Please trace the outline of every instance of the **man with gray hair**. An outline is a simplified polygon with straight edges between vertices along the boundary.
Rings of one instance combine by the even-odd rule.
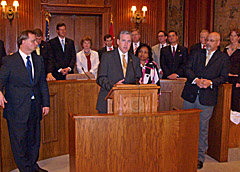
[[[99,68],[98,73],[97,82],[101,87],[99,94],[97,105],[97,110],[101,113],[107,113],[107,101],[104,99],[115,84],[136,84],[141,77],[141,74],[140,63],[139,59],[132,54],[129,50],[131,45],[131,33],[128,31],[121,31],[117,40],[118,48],[117,48],[112,51],[107,52],[103,54]]]
[[[200,39],[199,37],[200,42],[191,46],[190,49],[190,53],[193,53],[191,52],[195,50],[206,49],[206,40],[209,33],[209,31],[204,29],[205,30],[201,30],[200,35]]]
[[[213,109],[217,103],[218,91],[218,86],[226,82],[228,77],[230,63],[229,58],[226,54],[222,53],[218,48],[220,44],[220,34],[216,32],[213,32],[208,35],[206,42],[206,49],[194,50],[194,53],[191,53],[188,59],[185,69],[185,75],[187,78],[182,94],[184,101],[183,109],[190,109],[197,108],[203,110],[200,114],[199,137],[198,159],[198,163],[197,165],[198,169],[201,169],[205,160],[205,153],[208,147],[208,135],[209,121],[212,115]]]

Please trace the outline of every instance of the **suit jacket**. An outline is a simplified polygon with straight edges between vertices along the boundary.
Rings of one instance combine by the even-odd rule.
[[[42,40],[40,44],[40,56],[42,56],[44,61],[45,73],[46,76],[50,71],[49,70],[49,62],[50,64],[52,59],[53,60],[54,58],[51,47],[49,43]],[[36,53],[36,51],[33,52]]]
[[[3,60],[3,64],[0,70],[0,91],[2,91],[5,86],[5,98],[9,102],[5,104],[4,113],[4,118],[18,122],[26,122],[30,113],[31,107],[31,98],[33,93],[35,98],[36,104],[36,115],[41,121],[42,117],[42,107],[50,107],[49,96],[49,92],[44,70],[44,64],[42,56],[38,56],[34,53],[32,53],[32,58],[34,69],[34,77],[32,85],[27,70],[21,55],[17,52],[12,55],[4,57]]]
[[[184,65],[186,64],[187,60],[188,53],[186,52],[189,51],[185,47],[178,45],[177,48],[175,55],[175,57],[174,58],[171,49],[171,45],[164,47],[161,49],[160,62],[161,67],[163,71],[163,78],[165,79],[170,75],[174,73],[178,74],[180,78],[181,77],[184,77]]]
[[[131,46],[129,50],[130,53],[134,54],[133,43],[132,41]],[[139,46],[140,46],[144,43],[140,42]]]
[[[85,72],[88,72],[88,68],[87,59],[84,53],[84,50],[83,50],[77,53],[76,65],[77,63],[77,69],[80,74],[84,73],[82,69],[83,66]],[[90,50],[91,54],[90,58],[91,64],[91,68],[89,72],[92,72],[90,73],[94,74],[94,75],[96,79],[98,69],[99,61],[98,53],[96,51],[92,50]]]
[[[115,84],[120,80],[124,79],[124,78],[121,61],[118,49],[114,49],[113,51],[110,51],[104,54],[103,54],[101,63],[100,63],[98,71],[97,83],[101,86],[97,103],[97,110],[107,113],[107,101],[105,101],[105,98],[114,85]],[[136,78],[140,79],[142,74],[141,72],[140,63],[139,59],[132,54],[132,53],[128,52],[128,62],[126,74],[124,84],[136,84]],[[134,70],[133,68],[134,65]]]
[[[157,64],[158,68],[161,69],[160,64],[160,53],[161,53],[160,49],[161,51],[160,44],[157,44],[153,46],[152,49],[152,53],[153,59]]]
[[[58,72],[58,70],[61,68],[65,68],[70,67],[71,69],[72,70],[68,73],[73,73],[75,63],[76,59],[76,53],[75,49],[74,42],[73,40],[66,38],[65,39],[65,44],[64,53],[61,44],[58,37],[52,38],[49,42],[51,46],[53,54],[54,59],[50,59],[49,68],[49,72],[52,72],[54,77],[58,80],[63,80],[67,77]]]
[[[182,93],[182,98],[187,101],[194,103],[198,94],[199,94],[199,100],[202,105],[213,106],[217,103],[218,87],[219,85],[224,83],[227,81],[228,77],[229,70],[230,64],[229,57],[225,54],[218,50],[215,51],[207,65],[208,66],[205,66],[206,56],[206,50],[198,50],[189,56],[185,71],[185,74],[187,78],[184,89]],[[196,84],[192,84],[192,83],[195,78],[201,78],[211,80],[213,84],[211,89],[210,87],[209,87],[205,89],[203,88],[199,88]]]
[[[102,58],[103,53],[107,52],[107,47],[106,46],[98,50],[99,57],[99,61],[101,61],[101,56]],[[113,50],[117,48],[115,47],[114,47]]]
[[[4,47],[4,43],[1,39],[0,41],[0,67],[2,64],[2,59],[5,55],[6,57],[6,52]]]
[[[201,43],[199,43],[192,45],[190,48],[190,53],[192,53],[194,51],[198,51],[202,49],[201,47]]]

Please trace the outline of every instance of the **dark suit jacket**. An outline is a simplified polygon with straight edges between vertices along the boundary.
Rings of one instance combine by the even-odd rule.
[[[76,59],[76,53],[74,43],[74,41],[70,39],[66,38],[65,39],[65,51],[63,52],[61,44],[58,37],[52,38],[49,42],[51,46],[53,54],[54,59],[50,59],[49,68],[48,66],[49,72],[53,73],[53,76],[58,80],[63,80],[67,77],[58,72],[58,70],[61,68],[65,68],[70,67],[71,69],[70,73],[73,73],[75,63]]]
[[[4,43],[1,39],[0,41],[0,67],[2,64],[2,59],[5,55],[6,57],[6,52],[4,47]]]
[[[225,54],[223,53],[219,50],[215,51],[215,52],[208,63],[206,67],[205,65],[206,57],[206,50],[198,50],[200,51],[196,51],[189,56],[185,71],[185,74],[187,78],[184,89],[182,93],[182,98],[187,101],[194,103],[196,99],[199,90],[199,100],[202,105],[213,106],[217,103],[218,87],[219,85],[224,83],[227,81],[228,77],[229,70],[230,64],[229,57]],[[213,84],[211,89],[210,87],[209,87],[205,89],[204,88],[200,89],[196,84],[192,84],[192,83],[195,78],[201,78],[211,80]]]
[[[121,63],[120,56],[117,48],[113,50],[103,54],[101,64],[100,62],[98,73],[97,82],[101,87],[99,94],[97,105],[97,110],[107,113],[107,101],[105,101],[105,98],[114,85],[115,84],[120,80],[124,79],[124,77]],[[134,70],[135,69],[137,79],[141,78],[142,73],[141,72],[140,63],[139,59],[129,52],[128,55],[128,62],[126,74],[124,84],[136,84],[136,80],[134,72]]]
[[[198,51],[202,49],[201,47],[201,43],[199,43],[192,45],[190,48],[190,53],[192,53],[194,51]]]
[[[98,50],[99,57],[99,61],[101,61],[101,56],[102,58],[103,53],[107,52],[107,50],[106,46]]]
[[[188,52],[187,48],[186,48],[182,46],[178,45],[177,48],[174,59],[173,56],[171,49],[171,45],[164,47],[161,49],[160,60],[160,65],[163,71],[163,78],[165,79],[170,75],[174,73],[178,74],[180,78],[181,77],[184,77],[184,71],[183,73],[184,67],[185,63],[186,65],[187,60]]]
[[[105,54],[107,51],[107,47],[106,46],[98,50],[99,57],[99,61],[101,61],[101,58],[104,52]],[[115,47],[114,47],[113,50],[117,48]]]
[[[49,63],[54,63],[50,61],[54,59],[54,58],[51,47],[49,43],[42,40],[40,46],[40,56],[42,56],[44,61],[45,73],[46,75],[50,72],[48,67]],[[33,52],[36,53],[36,51]]]
[[[12,55],[4,57],[3,60],[3,64],[0,70],[0,91],[2,91],[5,86],[5,98],[9,102],[5,104],[4,117],[9,120],[13,120],[16,122],[27,122],[28,118],[30,114],[31,106],[31,101],[32,93],[34,94],[36,103],[36,114],[41,121],[42,117],[42,107],[49,107],[50,105],[49,98],[49,94],[48,87],[45,76],[43,58],[40,56],[38,56],[34,53],[32,53],[32,57],[34,69],[34,77],[33,84],[31,84],[27,70],[23,60],[18,51]]]
[[[129,53],[130,51],[133,55],[134,54],[133,43],[131,43],[131,48],[130,46]],[[144,43],[140,42],[139,46],[140,46]]]

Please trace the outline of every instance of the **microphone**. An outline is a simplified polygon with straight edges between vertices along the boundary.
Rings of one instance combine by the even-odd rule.
[[[82,66],[82,69],[84,73],[87,77],[89,79],[91,79],[87,74]]]
[[[131,62],[134,73],[134,77],[135,79],[136,85],[140,85],[139,84],[138,80],[136,76],[136,72],[134,66],[132,56],[130,54],[129,59],[130,57],[130,62]]]

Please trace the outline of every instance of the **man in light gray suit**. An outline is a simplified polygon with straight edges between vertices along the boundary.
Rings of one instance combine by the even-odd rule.
[[[162,71],[160,65],[160,56],[161,48],[162,48],[168,45],[167,42],[167,36],[168,36],[166,32],[161,30],[161,32],[160,30],[157,34],[159,42],[159,43],[153,46],[152,48],[153,60],[157,63],[159,70],[160,76],[162,76]]]

